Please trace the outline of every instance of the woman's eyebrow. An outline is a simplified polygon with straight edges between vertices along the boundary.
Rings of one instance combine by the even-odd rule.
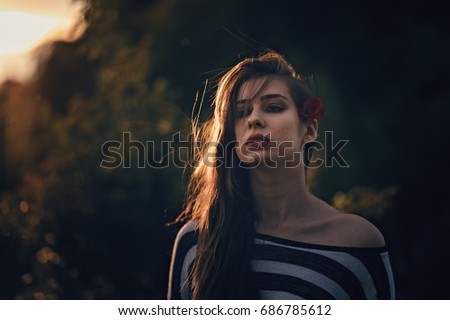
[[[242,100],[238,100],[236,103],[236,105],[242,105],[246,104],[251,100],[247,99],[240,99]]]
[[[265,100],[276,98],[282,98],[286,100],[288,100],[288,98],[283,95],[274,93],[275,94],[267,94],[263,96],[260,97],[260,100],[264,101]],[[241,99],[236,102],[236,105],[245,104],[246,104],[251,100],[249,99]]]
[[[280,94],[268,94],[266,95],[265,95],[260,98],[261,100],[265,100],[275,98],[282,98],[286,100],[288,100],[288,98]]]

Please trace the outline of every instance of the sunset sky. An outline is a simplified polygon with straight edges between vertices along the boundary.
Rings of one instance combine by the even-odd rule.
[[[39,45],[46,41],[58,39],[72,40],[75,37],[72,31],[74,26],[80,18],[81,7],[79,4],[75,5],[72,0],[0,0],[0,82],[10,78],[17,80],[26,80],[34,71],[33,49]]]

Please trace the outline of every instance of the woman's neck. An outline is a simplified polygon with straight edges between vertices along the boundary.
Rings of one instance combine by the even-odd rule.
[[[305,173],[303,168],[295,168],[279,170],[263,169],[254,168],[250,174],[250,180],[252,191],[254,205],[260,217],[260,225],[263,225],[270,229],[276,229],[284,223],[288,223],[292,219],[299,219],[306,218],[310,211],[309,209],[314,198],[308,191],[305,180]]]

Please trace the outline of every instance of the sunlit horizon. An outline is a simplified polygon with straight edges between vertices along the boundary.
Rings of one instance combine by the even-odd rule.
[[[68,0],[64,1],[60,0],[38,0],[31,3],[18,0],[14,2],[10,1],[0,0],[0,83],[8,79],[22,81],[26,80],[33,75],[36,65],[34,57],[35,55],[34,49],[50,41],[60,40],[73,41],[81,34],[84,27],[79,28],[77,32],[73,32],[80,20],[81,7]]]
[[[41,40],[58,26],[62,23],[56,18],[24,12],[16,11],[0,11],[0,55],[7,55],[17,53],[21,53],[31,49],[40,43]]]

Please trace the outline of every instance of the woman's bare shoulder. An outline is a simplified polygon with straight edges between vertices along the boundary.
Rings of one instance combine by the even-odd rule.
[[[385,242],[384,237],[378,228],[365,218],[358,214],[346,213],[342,212],[325,202],[319,199],[317,207],[316,216],[322,218],[317,221],[324,227],[317,230],[319,231],[318,236],[321,232],[324,239],[332,245],[348,247],[385,247]]]
[[[343,246],[360,247],[381,247],[385,246],[385,241],[383,235],[377,227],[360,215],[348,213],[341,213],[336,215],[335,222],[334,221],[336,235]]]

